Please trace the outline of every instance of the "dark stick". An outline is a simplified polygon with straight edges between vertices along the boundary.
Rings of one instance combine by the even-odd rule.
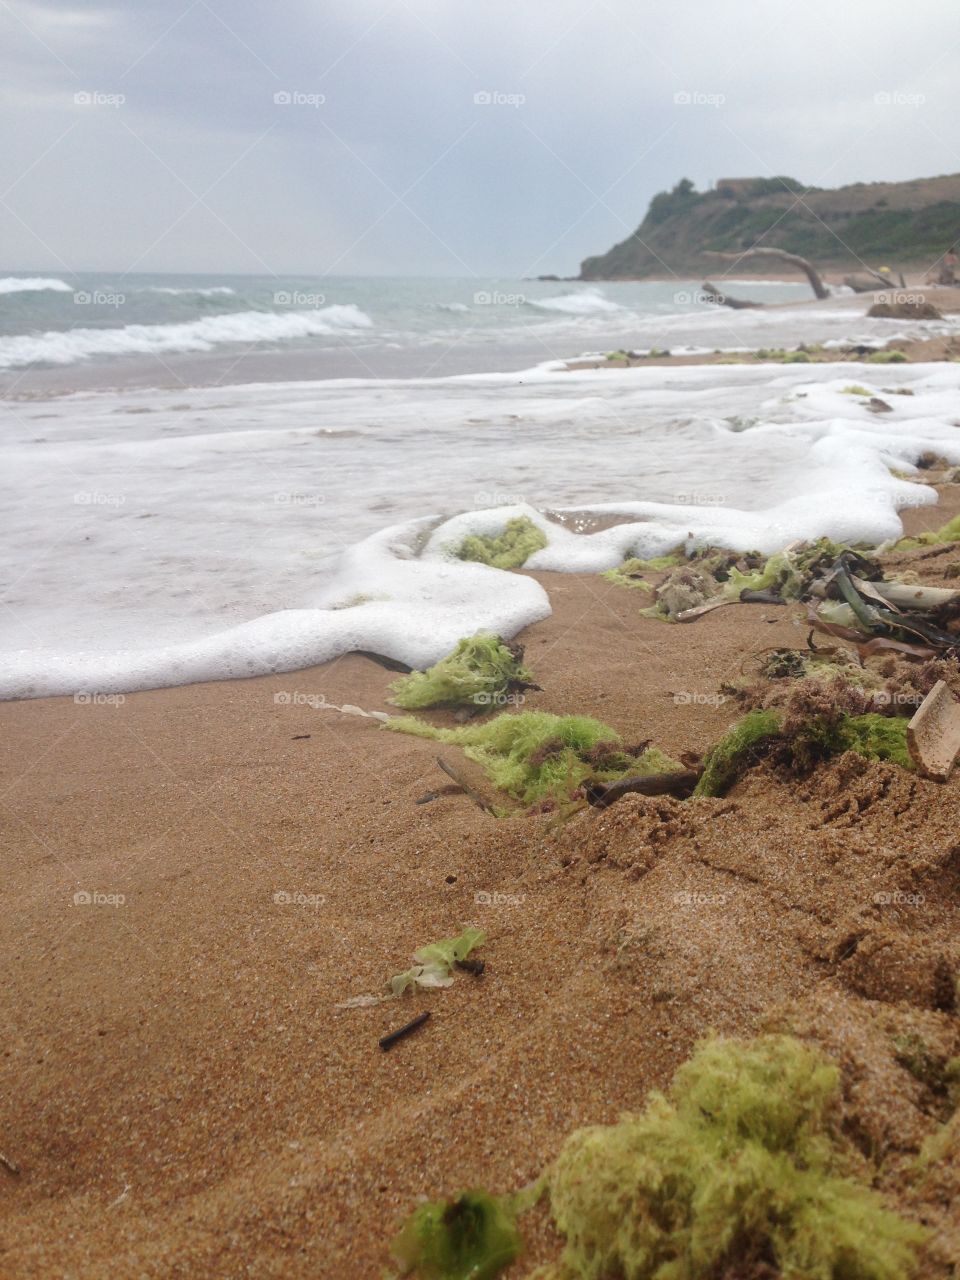
[[[396,1043],[410,1034],[425,1023],[431,1016],[430,1011],[423,1011],[402,1027],[380,1038],[378,1043],[382,1051],[387,1051]]]
[[[638,777],[629,777],[607,784],[600,782],[589,784],[585,789],[586,800],[594,808],[605,809],[625,794],[634,793],[650,796],[669,794],[679,798],[690,796],[703,770],[697,769]]]

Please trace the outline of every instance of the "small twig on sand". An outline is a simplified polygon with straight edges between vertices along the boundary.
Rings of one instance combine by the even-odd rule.
[[[0,1151],[0,1165],[12,1176],[19,1176],[21,1171],[19,1166]]]
[[[406,1037],[425,1023],[432,1016],[428,1010],[422,1012],[409,1022],[396,1030],[380,1038],[378,1043],[382,1051],[387,1051],[396,1043]]]

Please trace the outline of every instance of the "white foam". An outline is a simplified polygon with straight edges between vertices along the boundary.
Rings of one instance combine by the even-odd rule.
[[[589,289],[582,291],[551,298],[527,299],[528,305],[544,311],[555,312],[574,316],[595,315],[593,314],[620,312],[623,308],[602,295],[599,291]]]
[[[250,311],[207,317],[189,322],[153,325],[133,325],[109,329],[83,328],[0,338],[0,368],[11,368],[33,363],[70,364],[99,355],[144,354],[209,351],[218,345],[234,343],[273,342],[368,329],[372,323],[369,317],[353,303],[284,313]]]
[[[72,292],[71,286],[63,281],[55,278],[27,277],[8,277],[0,279],[0,295],[21,292],[39,292],[43,291]]]
[[[362,380],[75,396],[51,401],[17,401],[0,442],[0,471],[9,487],[0,560],[6,652],[0,653],[0,697],[78,692],[105,693],[298,669],[359,647],[422,667],[440,658],[462,635],[487,628],[509,637],[550,611],[546,595],[533,578],[460,562],[451,555],[467,533],[497,534],[512,516],[525,515],[543,529],[549,542],[527,562],[530,569],[596,573],[635,553],[644,557],[705,544],[770,553],[797,539],[818,537],[877,543],[901,534],[900,508],[936,502],[935,490],[903,478],[926,451],[960,464],[960,366],[950,365],[698,366],[569,372],[542,367],[519,374],[372,382]],[[618,517],[621,522],[596,533],[574,533],[544,513],[562,508]],[[855,383],[883,396],[892,410],[880,417],[843,389]],[[439,497],[451,514],[424,517]]]
[[[235,290],[228,286],[194,287],[147,286],[141,291],[166,295],[185,295],[209,297],[216,296],[235,295]]]

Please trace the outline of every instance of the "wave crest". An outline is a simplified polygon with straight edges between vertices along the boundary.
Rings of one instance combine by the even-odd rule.
[[[54,278],[30,277],[5,277],[0,279],[0,295],[22,292],[39,292],[46,291],[65,292],[69,293],[73,291],[72,287],[64,281]]]
[[[67,365],[99,355],[156,354],[175,352],[207,352],[222,344],[283,341],[371,328],[372,320],[353,303],[312,310],[283,313],[250,311],[207,317],[190,322],[151,325],[131,325],[120,328],[85,328],[30,335],[18,335],[0,339],[0,369],[36,363]]]

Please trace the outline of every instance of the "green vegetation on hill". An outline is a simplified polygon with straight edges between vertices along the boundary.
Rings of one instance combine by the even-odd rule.
[[[581,279],[639,278],[662,274],[665,266],[679,273],[706,275],[717,270],[718,260],[705,255],[704,250],[738,252],[755,245],[782,248],[820,263],[858,270],[863,262],[873,265],[931,264],[960,237],[960,174],[911,182],[862,184],[835,189],[807,188],[791,177],[759,178],[701,193],[685,178],[670,191],[656,194],[638,230],[604,254],[585,259],[581,267]],[[749,261],[737,271],[752,269]]]

